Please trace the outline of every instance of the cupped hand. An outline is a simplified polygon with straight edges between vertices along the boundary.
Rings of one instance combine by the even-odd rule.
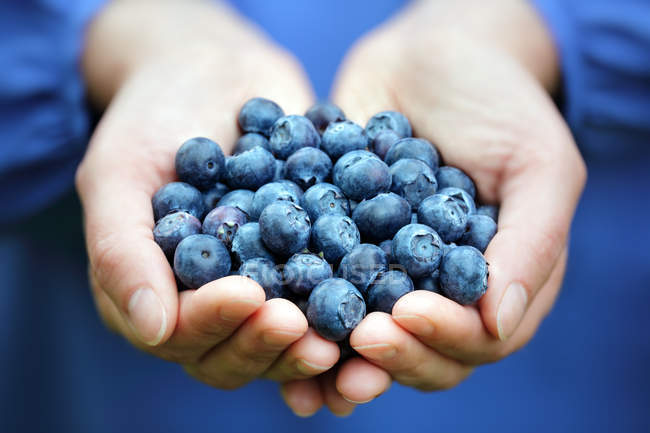
[[[150,198],[160,186],[175,179],[173,156],[183,141],[198,135],[216,140],[228,154],[238,134],[236,115],[243,102],[256,95],[276,100],[289,113],[303,113],[314,97],[299,64],[225,7],[197,1],[140,2],[118,2],[108,7],[92,25],[83,62],[91,96],[100,104],[107,107],[77,174],[76,183],[83,206],[92,290],[99,313],[106,324],[136,346],[156,356],[182,364],[191,375],[208,384],[225,389],[233,389],[261,376],[281,381],[311,377],[328,369],[338,361],[339,348],[308,330],[306,319],[297,307],[284,299],[265,300],[264,290],[252,280],[234,275],[179,294],[171,268],[152,236],[154,222]]]
[[[425,391],[451,388],[467,377],[475,366],[504,358],[527,343],[551,308],[560,289],[567,259],[567,237],[574,212],[586,178],[586,169],[568,129],[547,91],[557,82],[555,51],[539,18],[525,2],[500,1],[488,4],[471,0],[456,2],[418,2],[387,25],[365,38],[351,51],[340,72],[333,99],[352,120],[364,124],[373,114],[385,110],[400,110],[412,123],[415,136],[427,138],[438,148],[446,164],[460,167],[474,179],[482,202],[501,205],[497,233],[485,253],[489,266],[488,290],[476,306],[463,306],[432,292],[416,291],[399,299],[391,314],[372,313],[351,333],[350,343],[362,356],[346,362],[336,375],[330,373],[328,389],[334,389],[354,404],[367,402],[385,391],[393,380]],[[306,381],[290,385],[307,389]]]

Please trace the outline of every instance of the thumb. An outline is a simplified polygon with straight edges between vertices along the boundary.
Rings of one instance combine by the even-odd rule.
[[[503,341],[513,335],[536,294],[549,277],[566,245],[571,221],[586,179],[586,170],[583,162],[571,140],[564,140],[565,146],[545,146],[542,157],[533,155],[527,151],[520,156],[527,161],[514,170],[506,170],[501,188],[501,203],[498,232],[490,243],[485,255],[489,266],[488,290],[479,303],[481,314],[485,325],[492,334]]]
[[[90,167],[91,163],[86,160],[77,173],[77,186],[84,208],[86,241],[91,271],[96,282],[112,301],[130,329],[141,342],[150,346],[156,346],[167,340],[173,331],[177,320],[178,300],[177,289],[172,271],[162,251],[154,241],[152,232],[153,216],[150,202],[151,192],[146,188],[138,189],[138,184],[127,177],[107,176],[105,172]]]

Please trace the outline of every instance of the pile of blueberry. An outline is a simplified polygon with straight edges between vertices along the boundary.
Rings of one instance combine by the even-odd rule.
[[[364,128],[346,119],[340,108],[329,103],[318,103],[302,115],[286,115],[274,101],[256,97],[245,103],[237,118],[244,134],[238,139],[233,157],[225,157],[218,144],[206,138],[193,138],[185,142],[176,153],[175,166],[179,181],[162,186],[152,199],[155,220],[154,237],[172,264],[180,288],[193,289],[233,273],[252,278],[263,287],[268,298],[282,297],[294,301],[305,313],[311,326],[322,336],[333,341],[343,341],[369,311],[389,312],[400,297],[416,289],[437,292],[464,305],[475,303],[487,290],[488,266],[482,254],[496,232],[497,207],[475,205],[476,190],[473,181],[457,167],[441,166],[438,151],[428,140],[413,137],[408,118],[394,110],[377,113]]]

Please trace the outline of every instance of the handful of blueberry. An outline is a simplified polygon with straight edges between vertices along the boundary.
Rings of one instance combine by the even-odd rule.
[[[346,119],[341,109],[330,103],[317,103],[304,116],[286,115],[275,102],[256,97],[244,103],[238,118],[243,135],[238,139],[233,157],[225,157],[218,144],[206,138],[193,138],[183,143],[176,155],[175,166],[179,181],[162,186],[152,199],[155,220],[154,237],[172,264],[180,287],[195,289],[216,279],[235,274],[251,277],[263,287],[268,298],[282,297],[294,301],[306,315],[310,325],[323,337],[333,341],[343,341],[369,311],[389,312],[400,297],[416,289],[436,292],[464,305],[475,303],[487,290],[488,266],[482,254],[497,231],[497,207],[475,205],[476,190],[473,181],[459,169],[440,165],[440,156],[433,144],[423,138],[413,138],[409,120],[395,110],[377,113],[364,128]]]

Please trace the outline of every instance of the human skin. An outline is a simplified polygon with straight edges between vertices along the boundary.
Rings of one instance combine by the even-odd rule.
[[[361,40],[353,47],[340,71],[332,98],[352,120],[364,124],[374,113],[388,109],[400,110],[411,120],[415,135],[433,141],[448,164],[461,168],[475,180],[481,201],[501,205],[497,232],[485,254],[489,267],[489,289],[476,306],[462,306],[433,292],[415,291],[398,300],[391,314],[373,313],[367,316],[351,334],[350,344],[361,354],[327,375],[329,382],[320,384],[322,396],[337,390],[349,403],[336,409],[351,412],[354,404],[367,402],[387,391],[392,381],[423,390],[450,389],[470,375],[473,367],[502,359],[528,343],[553,304],[560,289],[566,265],[568,231],[586,179],[586,168],[566,125],[550,97],[559,84],[560,74],[557,57],[550,35],[532,7],[524,0],[462,0],[458,1],[432,0],[412,3],[405,11]],[[318,411],[315,382],[311,379],[284,383],[282,392],[288,404],[306,413]]]
[[[224,389],[237,388],[261,376],[282,382],[316,375],[331,368],[338,361],[339,348],[308,329],[306,319],[297,306],[281,298],[265,302],[264,290],[253,281],[235,275],[209,283],[196,290],[178,292],[171,267],[153,239],[152,195],[160,186],[175,179],[174,156],[180,145],[189,137],[206,136],[218,142],[229,155],[238,135],[236,115],[243,102],[258,95],[277,101],[288,113],[302,113],[313,103],[313,94],[300,66],[292,57],[268,41],[263,34],[226,7],[214,2],[187,0],[134,0],[112,2],[90,26],[82,64],[90,96],[99,109],[105,110],[75,179],[83,206],[92,291],[99,312],[106,325],[129,340],[134,346],[161,358],[180,363],[189,374],[207,384]],[[337,392],[328,392],[313,403],[345,402]]]

